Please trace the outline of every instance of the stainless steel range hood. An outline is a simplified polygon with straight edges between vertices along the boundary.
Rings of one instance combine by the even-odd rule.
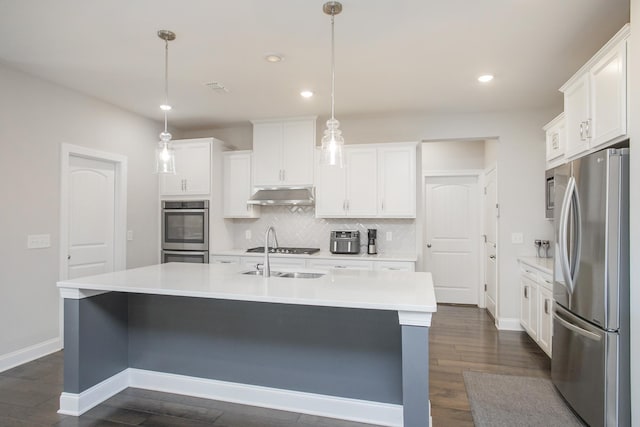
[[[307,206],[314,205],[315,201],[313,187],[299,187],[295,188],[289,187],[284,188],[262,188],[255,192],[247,202],[248,204],[259,205],[302,205]]]

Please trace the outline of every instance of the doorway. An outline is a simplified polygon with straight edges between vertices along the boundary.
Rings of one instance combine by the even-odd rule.
[[[104,152],[70,144],[61,144],[61,166],[59,280],[65,280],[90,275],[126,269],[126,234],[127,160],[126,156]],[[60,299],[60,335],[63,336],[63,320],[62,299]]]
[[[479,175],[457,175],[453,172],[450,176],[425,176],[425,240],[424,257],[426,270],[432,273],[436,297],[438,303],[453,303],[478,305],[480,293],[479,255],[480,217],[481,219]]]
[[[485,272],[485,298],[486,308],[494,319],[498,319],[498,295],[497,272],[497,231],[498,211],[497,184],[497,167],[493,166],[486,171],[484,179],[484,199],[483,204],[485,224],[484,226],[485,234],[483,253]]]

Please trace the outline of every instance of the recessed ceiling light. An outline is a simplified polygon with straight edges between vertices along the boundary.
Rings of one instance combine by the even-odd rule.
[[[305,98],[309,98],[313,96],[315,94],[312,91],[308,90],[304,90],[300,92],[300,95]]]
[[[489,74],[485,75],[481,75],[478,79],[479,82],[486,83],[492,81],[494,78],[494,76]]]
[[[268,62],[272,63],[276,63],[280,62],[284,59],[282,55],[274,53],[270,53],[265,55],[265,60]]]
[[[164,111],[169,111],[173,108],[169,105],[167,104],[162,104],[161,106],[160,104],[160,109]]]

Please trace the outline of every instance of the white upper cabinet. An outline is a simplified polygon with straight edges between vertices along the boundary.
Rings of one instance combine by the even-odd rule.
[[[316,180],[316,217],[395,218],[415,218],[416,188],[416,144],[390,143],[385,144],[344,146],[345,167],[341,169],[337,167],[318,165]]]
[[[403,217],[416,218],[416,145],[404,146],[399,146],[392,145],[378,150],[378,202],[379,216],[395,218]]]
[[[346,216],[355,217],[375,217],[377,213],[377,150],[374,148],[350,148],[345,150],[346,191],[345,208],[345,212]]]
[[[544,127],[546,138],[546,151],[547,169],[553,167],[557,164],[562,161],[565,154],[566,136],[566,124],[565,113],[561,113]]]
[[[250,205],[246,203],[252,193],[252,155],[251,151],[233,151],[223,153],[224,184],[223,191],[223,214],[225,218],[255,218],[259,216],[259,206]]]
[[[210,193],[211,175],[211,148],[212,138],[197,138],[199,139],[181,140],[177,140],[172,143],[175,153],[175,159],[176,175],[171,175],[163,174],[159,175],[161,196],[189,195],[207,195]]]
[[[314,154],[316,126],[316,117],[285,120],[253,121],[253,185],[257,187],[308,186],[313,186]]]
[[[583,155],[606,144],[618,142],[627,137],[627,40],[630,30],[629,24],[625,26],[560,89],[564,94],[564,103],[566,126],[566,138],[565,157],[569,159]]]

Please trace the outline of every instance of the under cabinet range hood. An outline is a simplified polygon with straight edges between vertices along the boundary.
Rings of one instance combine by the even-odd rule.
[[[314,187],[299,187],[295,188],[291,187],[281,188],[261,188],[256,191],[247,202],[248,204],[259,205],[297,205],[310,206],[315,204]]]

